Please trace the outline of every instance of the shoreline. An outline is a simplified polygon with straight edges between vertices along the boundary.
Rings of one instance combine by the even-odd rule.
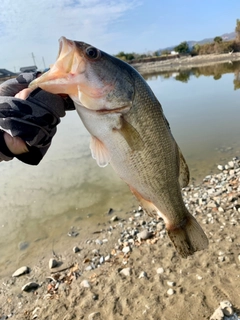
[[[240,159],[234,158],[224,165],[218,165],[215,174],[206,176],[200,184],[189,186],[183,189],[183,196],[186,205],[202,226],[209,239],[209,248],[183,260],[177,253],[167,236],[163,221],[149,218],[140,208],[126,212],[111,212],[106,222],[89,227],[87,239],[81,232],[71,237],[65,233],[56,249],[40,254],[36,262],[28,261],[28,272],[13,278],[12,273],[22,266],[20,261],[14,265],[8,266],[8,276],[1,278],[0,291],[0,319],[22,319],[67,320],[76,319],[97,320],[140,319],[164,320],[209,319],[215,310],[219,308],[219,303],[227,300],[233,307],[226,306],[234,319],[238,319],[240,302],[238,283],[240,274]],[[57,266],[49,270],[49,263],[51,259],[56,260]],[[32,287],[26,291],[21,290],[28,283],[32,283]],[[75,232],[82,225],[76,225]]]
[[[225,54],[213,54],[205,55],[190,57],[183,57],[179,58],[160,61],[140,63],[132,63],[131,66],[135,68],[138,72],[144,75],[160,72],[178,72],[182,70],[187,70],[196,67],[208,66],[218,64],[237,61],[240,61],[240,51],[239,53]]]

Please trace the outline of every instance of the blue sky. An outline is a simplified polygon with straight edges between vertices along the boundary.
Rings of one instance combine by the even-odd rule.
[[[62,36],[75,40],[87,42],[111,54],[115,54],[120,51],[144,53],[180,43],[186,40],[196,40],[196,41],[234,31],[236,19],[240,17],[240,0],[138,0],[23,0],[0,0],[0,68],[19,71],[19,67],[33,65],[32,53],[34,54],[36,63],[39,69],[44,68],[43,57],[47,67],[55,61],[58,51],[58,39]]]

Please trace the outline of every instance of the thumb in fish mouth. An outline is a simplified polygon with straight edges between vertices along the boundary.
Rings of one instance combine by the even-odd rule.
[[[78,68],[81,64],[81,58],[76,52],[76,45],[74,41],[69,40],[62,36],[59,40],[59,52],[58,57],[55,63],[51,65],[49,70],[41,75],[41,76],[32,81],[29,85],[30,88],[34,88],[39,87],[51,93],[55,93],[56,94],[60,93],[65,94],[69,94],[69,88],[72,84],[72,80],[77,73]],[[69,73],[72,76],[68,77]],[[65,88],[68,87],[68,89]]]

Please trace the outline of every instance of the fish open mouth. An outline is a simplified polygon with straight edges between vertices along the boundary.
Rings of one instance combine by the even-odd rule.
[[[70,79],[76,72],[81,64],[81,58],[76,53],[76,46],[74,41],[69,40],[62,36],[59,40],[59,46],[58,57],[55,63],[51,66],[49,71],[45,73],[40,77],[36,79],[30,83],[29,87],[40,87],[43,89],[52,93],[66,93],[64,86],[66,83],[70,83]]]

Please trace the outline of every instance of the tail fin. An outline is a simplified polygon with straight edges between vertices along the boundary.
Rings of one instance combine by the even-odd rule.
[[[208,240],[204,232],[201,227],[193,216],[189,214],[186,219],[182,225],[172,229],[168,228],[168,234],[175,247],[178,252],[183,258],[187,258],[187,256],[194,254],[194,252],[202,250],[207,248],[208,244]]]

